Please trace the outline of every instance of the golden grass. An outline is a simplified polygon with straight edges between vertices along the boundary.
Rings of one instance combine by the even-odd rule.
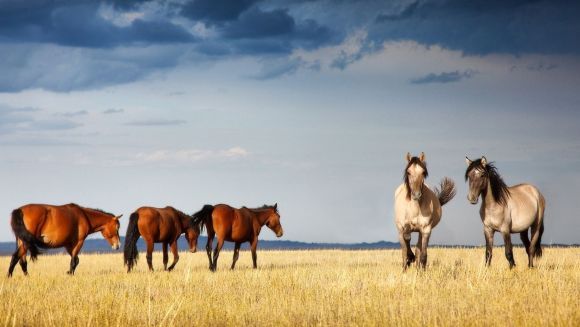
[[[217,326],[278,325],[424,325],[487,326],[491,325],[580,326],[580,248],[547,248],[536,269],[527,269],[524,249],[515,249],[517,267],[510,271],[503,255],[503,248],[496,248],[492,267],[487,269],[483,265],[484,249],[454,249],[432,248],[429,254],[429,268],[423,272],[413,268],[405,273],[400,270],[400,250],[360,251],[327,250],[323,251],[258,251],[259,270],[251,270],[251,257],[248,251],[242,251],[235,271],[229,271],[232,253],[225,251],[221,253],[218,272],[212,274],[207,268],[208,263],[205,253],[183,253],[175,271],[147,273],[143,253],[136,271],[127,275],[122,264],[122,254],[80,255],[80,264],[74,277],[65,275],[70,257],[63,255],[44,255],[35,263],[29,263],[30,277],[24,277],[18,265],[12,279],[0,277],[0,326],[47,326],[90,325],[103,326],[212,325]],[[0,257],[0,267],[3,273],[8,269],[9,257]],[[158,271],[161,267],[161,254],[155,252],[154,264]]]

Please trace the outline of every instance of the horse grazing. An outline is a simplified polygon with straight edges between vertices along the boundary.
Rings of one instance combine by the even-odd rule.
[[[428,173],[424,153],[421,153],[419,157],[412,157],[408,152],[406,156],[407,165],[404,172],[404,182],[395,190],[395,222],[398,232],[402,251],[403,263],[403,270],[405,270],[418,258],[417,266],[425,268],[427,260],[427,249],[429,238],[433,228],[439,223],[442,213],[441,207],[452,199],[456,193],[454,182],[450,179],[446,177],[442,180],[440,188],[433,191],[425,185],[424,181],[428,177]],[[419,236],[415,254],[413,254],[410,244],[411,236],[411,232],[418,232]]]
[[[250,242],[253,262],[253,268],[257,269],[257,256],[256,251],[258,243],[258,236],[264,224],[269,228],[280,238],[283,234],[283,229],[280,223],[280,216],[277,209],[277,204],[270,206],[265,205],[259,208],[251,209],[244,207],[237,209],[224,204],[219,204],[215,206],[206,205],[198,212],[193,215],[195,223],[201,223],[206,226],[208,237],[206,248],[209,261],[209,269],[214,272],[217,268],[217,263],[220,251],[225,241],[235,242],[235,246],[231,268],[233,270],[238,259],[241,244],[245,242]],[[215,248],[212,261],[211,251],[213,240],[217,233],[218,242]]]
[[[12,211],[11,224],[17,243],[17,248],[12,257],[7,276],[12,276],[15,265],[19,262],[24,274],[28,275],[26,257],[27,251],[30,251],[31,260],[35,261],[40,253],[39,248],[54,248],[65,247],[71,258],[68,274],[74,274],[75,270],[79,263],[78,255],[87,236],[98,231],[116,251],[120,246],[120,240],[118,232],[120,224],[119,219],[122,215],[116,216],[98,209],[85,208],[72,203],[59,206],[40,204],[28,204]]]
[[[136,243],[140,236],[145,240],[147,247],[147,262],[150,271],[153,271],[152,259],[152,255],[154,248],[154,243],[162,243],[163,251],[163,258],[164,270],[169,271],[173,270],[179,259],[177,243],[180,236],[184,233],[192,253],[196,252],[197,240],[200,233],[200,224],[194,225],[192,217],[172,207],[168,206],[164,208],[141,207],[131,214],[129,224],[127,229],[124,250],[124,261],[127,268],[127,272],[130,272],[137,262],[138,256],[138,251]],[[168,258],[168,245],[170,245],[173,256],[173,263],[167,268]]]
[[[469,182],[469,188],[468,201],[472,204],[477,204],[480,194],[482,199],[480,210],[480,216],[484,226],[484,233],[486,241],[486,265],[489,266],[492,258],[493,238],[496,231],[502,233],[504,240],[505,254],[511,268],[515,267],[511,239],[511,233],[519,233],[528,255],[528,267],[533,268],[533,258],[542,256],[541,239],[544,229],[543,221],[545,206],[545,199],[536,187],[529,184],[520,184],[509,187],[505,184],[493,163],[489,162],[483,155],[482,158],[473,161],[466,157],[467,168],[464,179]],[[531,242],[528,236],[528,228],[531,232]]]

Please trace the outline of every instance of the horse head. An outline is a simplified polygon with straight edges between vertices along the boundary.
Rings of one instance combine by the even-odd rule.
[[[425,159],[425,155],[422,151],[419,157],[411,156],[409,152],[406,155],[407,165],[404,174],[404,180],[407,191],[407,198],[412,199],[417,201],[421,199],[423,192],[424,181],[428,175],[428,173]]]

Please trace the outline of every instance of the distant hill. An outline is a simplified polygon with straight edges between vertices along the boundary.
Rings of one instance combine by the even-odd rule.
[[[359,250],[384,249],[397,249],[400,247],[398,242],[381,241],[372,243],[311,243],[294,241],[276,240],[260,240],[259,249],[282,250],[303,250],[326,249]],[[82,253],[114,253],[106,240],[102,239],[90,239],[85,241],[82,251]],[[15,242],[0,242],[0,256],[11,255],[15,249]],[[200,236],[198,240],[198,251],[205,251],[205,246],[207,239],[205,236]],[[185,237],[181,236],[178,244],[180,251],[188,250],[188,246]],[[438,245],[434,244],[429,246],[446,247],[463,247],[470,248],[476,246],[464,245]],[[140,238],[138,242],[138,248],[140,252],[145,251],[145,242]],[[580,245],[576,244],[570,245],[560,244],[542,245],[545,246],[568,247],[576,247]],[[233,249],[234,244],[230,242],[226,242],[223,248],[229,250]],[[46,250],[44,252],[53,253],[58,253],[66,251],[62,249]],[[249,243],[244,243],[241,249],[249,249]],[[155,250],[161,250],[161,245],[156,243]],[[124,236],[122,240],[124,245]],[[216,241],[213,242],[215,247]],[[122,252],[121,248],[118,252]],[[496,245],[501,246],[501,244]]]
[[[364,249],[385,249],[400,248],[398,243],[382,241],[371,243],[355,243],[351,244],[337,243],[313,243],[279,240],[260,240],[259,249],[292,250],[323,249],[349,249],[353,250]],[[86,240],[81,253],[110,253],[114,252],[111,248],[106,240],[102,239],[90,239]],[[15,242],[0,242],[0,255],[11,255],[15,249]],[[208,239],[204,236],[200,236],[198,240],[198,251],[205,251],[205,245]],[[184,237],[180,237],[178,246],[180,250],[185,250],[189,248]],[[138,242],[138,248],[140,252],[145,251],[145,242],[140,238]],[[224,249],[233,249],[234,244],[227,241],[224,245]],[[65,251],[64,249],[56,249],[46,251],[52,253],[57,253]],[[249,249],[249,243],[244,243],[241,249]],[[157,243],[155,250],[161,250],[161,245]],[[124,245],[124,236],[122,240]],[[214,240],[214,246],[217,243]]]

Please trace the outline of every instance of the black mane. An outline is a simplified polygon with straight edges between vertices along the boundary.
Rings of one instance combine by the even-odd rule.
[[[505,183],[502,178],[499,174],[493,162],[488,163],[484,166],[481,161],[481,159],[478,159],[471,162],[467,169],[465,173],[465,179],[467,182],[469,173],[474,169],[479,169],[484,172],[483,176],[489,180],[492,194],[493,197],[496,202],[502,205],[506,205],[507,201],[510,196],[510,192],[508,187]]]
[[[116,216],[115,215],[109,212],[103,210],[99,208],[93,208],[83,207],[79,205],[76,203],[71,203],[69,204],[80,208],[93,210],[107,215],[114,216]]]
[[[424,171],[423,174],[425,179],[426,178],[428,177],[428,172],[426,163],[422,161],[417,157],[413,156],[410,160],[405,168],[404,173],[404,183],[406,188],[407,194],[406,196],[409,201],[411,194],[411,189],[409,184],[409,180],[407,171],[409,167],[415,164],[419,165]]]

